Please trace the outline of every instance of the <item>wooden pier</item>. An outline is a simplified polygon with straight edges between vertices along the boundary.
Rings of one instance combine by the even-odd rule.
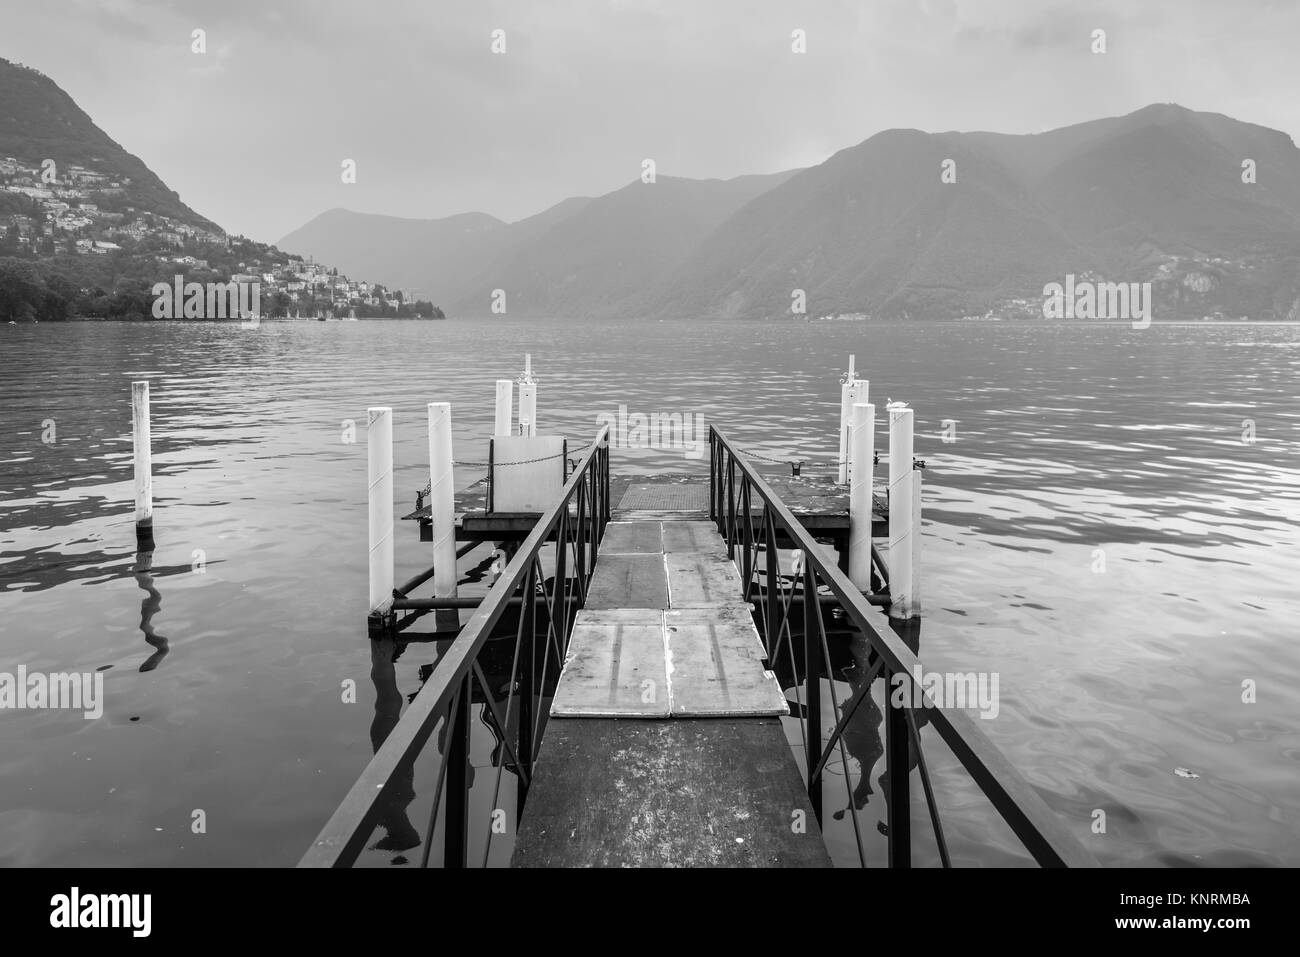
[[[827,765],[837,761],[862,866],[868,864],[844,734],[877,680],[902,689],[909,704],[883,708],[881,768],[858,756],[857,778],[878,776],[884,793],[889,866],[911,866],[914,789],[918,784],[941,863],[951,862],[923,743],[937,734],[1040,866],[1091,866],[1094,859],[963,710],[940,707],[922,686],[919,636],[920,473],[912,456],[912,411],[899,402],[889,405],[889,475],[885,495],[874,494],[875,407],[866,402],[867,384],[849,372],[843,387],[838,476],[779,475],[710,427],[708,475],[611,476],[609,425],[572,455],[566,439],[537,432],[537,387],[528,364],[521,382],[519,431],[512,426],[510,380],[499,380],[489,479],[452,495],[451,407],[429,406],[430,483],[408,516],[433,545],[435,565],[399,587],[392,580],[391,409],[371,409],[370,637],[388,647],[419,638],[406,629],[433,614],[441,617],[431,637],[453,636],[416,695],[304,857],[300,866],[352,866],[381,821],[405,818],[416,760],[435,760],[437,772],[419,863],[458,867],[491,862],[494,836],[513,837],[512,866],[744,866],[823,867],[832,864],[820,830]],[[503,566],[483,599],[458,596],[454,562],[484,542],[492,542]],[[495,790],[489,801],[471,794],[470,737],[485,725],[494,740]],[[866,649],[861,674],[845,695],[834,664],[845,640]],[[514,821],[506,828],[500,809],[503,781],[516,792]],[[433,595],[413,594],[432,580]]]
[[[629,488],[607,529],[584,609],[578,613],[550,713],[552,719],[540,753],[512,862],[517,867],[628,866],[827,866],[831,865],[779,717],[790,710],[773,674],[764,667],[765,651],[724,540],[707,517],[707,488],[701,485],[637,483]],[[812,826],[792,831],[791,823],[800,812]]]

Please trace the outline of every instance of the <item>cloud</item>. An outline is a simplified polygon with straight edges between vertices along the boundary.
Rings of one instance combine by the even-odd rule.
[[[1300,104],[1278,94],[1300,80],[1291,46],[1300,26],[1296,6],[1249,0],[1224,5],[1202,0],[1099,0],[1086,6],[1062,0],[829,0],[797,5],[784,0],[438,0],[319,0],[291,4],[253,0],[52,0],[7,8],[0,53],[42,69],[64,87],[110,135],[141,157],[194,207],[234,230],[273,240],[334,205],[418,218],[479,209],[510,220],[533,214],[570,195],[589,195],[620,186],[636,177],[641,159],[652,155],[665,175],[725,177],[811,164],[884,128],[1039,130],[1170,99],[1291,131],[1300,128]],[[1110,50],[1103,59],[1087,53],[1092,28],[1107,28]],[[343,157],[357,157],[361,176],[354,187],[338,182]],[[190,32],[198,26],[208,31],[207,57],[190,53]],[[490,31],[507,30],[508,54],[490,53]],[[807,30],[808,53],[791,53],[790,31]]]

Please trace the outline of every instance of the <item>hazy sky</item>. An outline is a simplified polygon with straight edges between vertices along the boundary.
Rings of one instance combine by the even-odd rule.
[[[333,206],[418,218],[480,210],[513,221],[573,195],[598,195],[633,181],[647,156],[667,175],[724,177],[810,165],[887,127],[1031,132],[1132,110],[1152,102],[1173,102],[1300,134],[1300,3],[1288,0],[625,0],[0,0],[0,56],[40,69],[66,90],[111,137],[139,156],[193,207],[230,230],[271,242]],[[1091,31],[1106,29],[1108,53],[1090,53]],[[358,183],[340,182],[340,162],[357,161]],[[806,30],[807,54],[791,53],[791,32]],[[191,52],[191,31],[206,30],[207,54]],[[506,30],[506,54],[490,52],[494,29]]]

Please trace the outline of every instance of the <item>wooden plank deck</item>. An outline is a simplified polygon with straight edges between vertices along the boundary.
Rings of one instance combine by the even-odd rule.
[[[761,643],[750,614],[738,615],[736,606],[744,605],[739,574],[727,556],[725,543],[710,522],[642,522],[610,523],[590,584],[587,604],[578,613],[550,714],[554,717],[592,716],[662,718],[673,716],[770,715],[788,714],[788,706],[772,673],[764,668]],[[660,542],[656,552],[609,553],[616,548],[646,548]],[[692,614],[675,614],[671,625],[665,615],[690,609]],[[658,667],[649,658],[657,653]]]
[[[779,716],[789,712],[785,697],[764,661],[764,651],[724,541],[710,522],[698,520],[693,491],[632,488],[620,515],[636,519],[608,525],[583,611],[579,611],[536,765],[511,865],[516,866],[827,866],[831,865]],[[675,502],[683,511],[660,507]]]
[[[828,867],[832,865],[779,718],[709,718],[659,721],[603,719],[552,720],[547,727],[511,863],[513,867],[644,867],[667,866],[726,867]]]
[[[667,663],[664,651],[664,623],[662,610],[641,608],[622,608],[615,610],[594,611],[587,609],[580,611],[570,636],[565,679],[558,684],[552,703],[552,713],[587,716],[669,717],[669,705]]]

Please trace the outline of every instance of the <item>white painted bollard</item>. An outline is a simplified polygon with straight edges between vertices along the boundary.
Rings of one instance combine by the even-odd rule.
[[[871,586],[872,503],[874,451],[875,405],[867,403],[858,403],[853,406],[853,416],[851,424],[851,442],[853,469],[850,475],[849,577],[855,586],[863,592],[869,591]]]
[[[428,403],[428,431],[430,474],[430,501],[433,546],[434,576],[434,595],[439,598],[457,596],[456,546],[454,509],[453,440],[450,403]]]
[[[138,543],[152,543],[152,488],[151,465],[151,436],[149,394],[149,386],[147,381],[132,382],[132,409],[135,509],[134,516]]]
[[[368,411],[367,444],[368,450],[369,552],[369,602],[371,614],[385,614],[390,610],[393,600],[394,576],[392,411],[390,407],[370,407]]]
[[[524,372],[520,379],[519,400],[519,435],[524,436],[536,436],[536,383],[532,375],[531,354],[526,354]]]
[[[513,381],[509,379],[497,379],[496,387],[495,421],[493,435],[497,437],[507,437],[513,434],[512,418],[513,412]]]
[[[525,436],[536,436],[536,382],[527,381],[520,384],[519,395],[519,434]]]
[[[919,472],[913,469],[913,413],[904,403],[896,402],[888,406],[890,429],[888,520],[889,530],[889,552],[888,565],[891,601],[889,617],[906,619],[919,616],[920,610],[917,570],[920,531]]]
[[[855,357],[850,355],[848,376],[841,389],[841,407],[839,452],[837,478],[838,484],[845,484],[849,481],[850,467],[853,453],[849,433],[851,426],[854,405],[869,402],[869,380],[856,380],[854,371]]]

